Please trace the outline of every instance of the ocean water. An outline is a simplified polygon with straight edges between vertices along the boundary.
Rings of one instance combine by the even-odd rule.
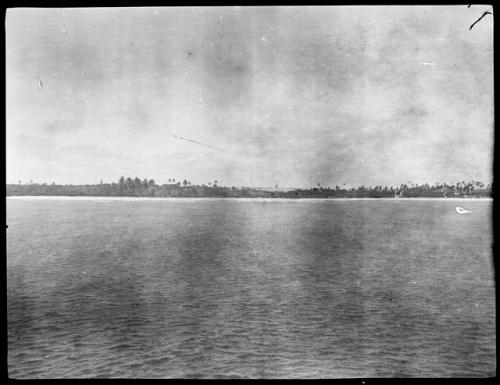
[[[496,375],[495,293],[492,256],[491,201],[475,200],[312,200],[128,200],[7,199],[7,225],[8,369],[10,378],[78,378],[97,377],[140,378],[337,378],[360,377],[480,377]],[[473,211],[462,216],[454,210],[457,205]]]

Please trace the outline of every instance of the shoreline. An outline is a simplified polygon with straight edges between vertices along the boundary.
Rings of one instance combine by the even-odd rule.
[[[279,201],[360,201],[391,201],[395,202],[402,201],[493,201],[493,197],[409,197],[395,198],[391,197],[373,198],[354,197],[350,198],[285,198],[259,197],[141,197],[119,196],[110,197],[104,196],[23,196],[19,196],[14,195],[10,196],[6,196],[6,200],[62,200],[73,201],[71,200],[105,202],[116,201],[184,201],[223,200],[252,201],[274,202]]]

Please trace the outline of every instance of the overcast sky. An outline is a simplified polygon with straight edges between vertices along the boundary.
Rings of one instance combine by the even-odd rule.
[[[7,124],[7,182],[90,183],[117,181],[120,175],[154,179],[161,184],[172,178],[199,184],[217,179],[221,185],[304,187],[315,185],[362,185],[449,182],[476,179],[491,182],[493,141],[493,17],[489,14],[469,31],[469,26],[489,7],[477,5],[468,8],[464,5],[437,7],[236,7],[64,9],[9,9],[6,18]],[[215,149],[177,138],[173,134],[221,149]]]

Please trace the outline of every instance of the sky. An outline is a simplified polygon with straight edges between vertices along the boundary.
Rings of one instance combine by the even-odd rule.
[[[489,183],[492,179],[494,116],[493,83],[493,16],[487,15],[469,31],[470,25],[489,7],[485,5],[461,6],[417,6],[227,7],[8,9],[6,19],[6,183],[27,182],[73,184],[117,181],[120,176],[152,179],[165,184],[170,177],[202,185],[217,179],[222,186],[297,187],[348,185],[390,185],[478,180]]]

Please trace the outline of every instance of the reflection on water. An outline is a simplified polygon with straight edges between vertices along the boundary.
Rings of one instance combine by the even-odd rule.
[[[496,374],[494,289],[491,258],[490,202],[470,201],[471,214],[460,216],[455,211],[455,201],[268,201],[206,200],[194,202],[170,201],[7,201],[8,236],[8,314],[9,376],[17,378],[82,377],[235,377],[272,378],[422,376],[491,376]]]

